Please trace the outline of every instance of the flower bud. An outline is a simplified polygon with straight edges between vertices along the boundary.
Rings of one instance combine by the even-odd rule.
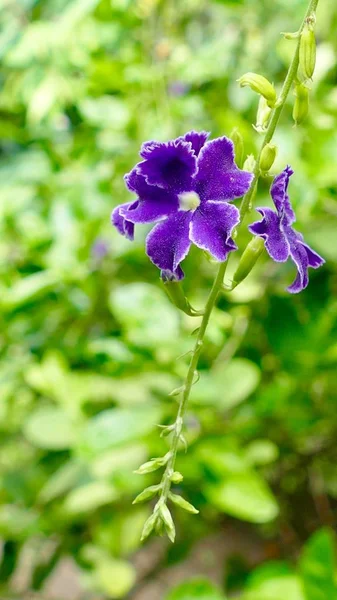
[[[170,512],[166,504],[162,504],[159,508],[159,514],[163,523],[164,523],[165,529],[168,536],[171,542],[173,543],[175,539],[175,528],[173,520]]]
[[[242,87],[249,86],[252,90],[263,96],[267,101],[268,106],[272,108],[275,104],[276,100],[276,92],[274,87],[266,78],[261,75],[252,72],[248,72],[241,77],[237,80],[241,88]]]
[[[182,482],[183,480],[183,476],[180,472],[176,471],[175,472],[174,471],[170,477],[170,481],[175,484],[178,484]]]
[[[259,102],[257,113],[256,121],[256,125],[253,125],[254,129],[259,133],[265,133],[266,129],[272,110],[268,105],[266,99],[261,95]]]
[[[137,474],[143,475],[157,470],[161,467],[165,465],[168,461],[170,457],[170,453],[167,453],[164,457],[160,457],[151,459],[150,461],[146,462],[139,467],[135,472]]]
[[[307,22],[304,27],[301,36],[300,40],[299,55],[299,64],[300,70],[303,74],[306,79],[311,79],[313,75],[315,67],[316,59],[316,43],[314,31],[311,22]]]
[[[199,512],[195,507],[183,498],[180,496],[171,492],[170,491],[169,496],[170,500],[175,504],[181,508],[192,514],[198,514]]]
[[[306,117],[308,113],[309,107],[309,97],[308,88],[303,84],[296,84],[294,93],[296,97],[293,109],[293,118],[296,125],[300,125]]]
[[[254,157],[251,153],[250,155],[248,155],[243,165],[243,169],[244,171],[253,172],[255,168],[256,162]],[[233,238],[233,235],[232,236]]]
[[[237,128],[234,128],[230,136],[232,140],[234,145],[235,155],[235,161],[238,167],[240,168],[242,167],[244,151],[244,145],[243,138],[241,134]]]
[[[164,288],[171,302],[178,308],[186,314],[190,316],[201,316],[204,312],[194,310],[187,299],[184,294],[181,286],[179,282],[177,281],[166,279],[163,278],[164,284]]]
[[[146,488],[134,499],[133,504],[136,504],[150,499],[154,497],[161,488],[161,484],[156,485],[150,486]]]
[[[252,269],[262,252],[264,248],[264,241],[261,237],[253,237],[245,249],[242,255],[238,266],[234,274],[233,279],[232,290],[240,283],[245,279]]]
[[[151,533],[155,528],[158,519],[158,515],[154,512],[147,520],[144,525],[141,536],[141,541],[144,541]]]
[[[265,173],[269,171],[269,170],[272,166],[275,160],[277,152],[277,146],[271,143],[267,143],[263,148],[261,154],[260,163],[260,167],[261,171]]]

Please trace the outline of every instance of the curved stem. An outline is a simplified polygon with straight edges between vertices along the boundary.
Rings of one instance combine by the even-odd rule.
[[[171,485],[170,477],[174,471],[174,467],[180,438],[182,433],[183,420],[193,381],[195,376],[199,358],[203,344],[204,337],[210,317],[220,291],[228,262],[220,263],[219,269],[208,298],[194,348],[184,386],[175,423],[171,445],[170,456],[165,469],[162,480],[162,487],[160,496],[160,500],[165,503],[168,497]]]
[[[173,434],[169,456],[162,479],[160,493],[157,507],[167,502],[172,482],[171,477],[174,471],[175,464],[178,447],[182,434],[183,420],[194,379],[202,347],[205,334],[212,311],[216,303],[218,295],[221,290],[227,265],[227,262],[220,264],[218,271],[208,298],[192,355],[182,394],[176,419],[174,425]],[[300,35],[307,19],[316,9],[319,0],[311,0],[299,31],[299,36],[293,58],[289,67],[279,98],[273,111],[271,117],[256,163],[254,171],[254,180],[250,189],[243,198],[240,209],[240,226],[255,194],[260,173],[260,160],[262,150],[266,144],[270,142],[273,136],[285,103],[293,82],[297,74],[299,62],[299,55]]]
[[[251,202],[255,194],[260,174],[260,162],[262,150],[272,139],[280,117],[284,106],[292,85],[297,75],[299,63],[299,51],[301,34],[307,19],[316,10],[319,0],[311,0],[300,28],[297,42],[294,54],[285,79],[282,88],[280,95],[273,110],[261,147],[254,170],[254,178],[252,186],[243,198],[240,209],[241,223],[250,207]]]

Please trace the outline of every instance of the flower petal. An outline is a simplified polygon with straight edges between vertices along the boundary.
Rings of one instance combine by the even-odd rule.
[[[236,245],[230,236],[234,227],[240,222],[240,215],[238,209],[234,206],[227,203],[221,203],[208,201],[195,211],[190,226],[190,239],[200,248],[209,252],[217,261],[225,261],[229,252],[237,249]]]
[[[168,271],[176,277],[181,278],[179,264],[186,256],[190,248],[191,242],[189,238],[189,227],[192,216],[192,212],[186,212],[182,211],[170,216],[162,222],[157,224],[147,236],[146,245],[146,250],[149,257],[152,262],[163,271]]]
[[[195,154],[192,148],[192,144],[180,138],[165,143],[157,142],[147,142],[143,144],[140,154],[145,160],[139,163],[136,167],[137,172],[145,177],[148,184],[157,186],[177,192],[188,191],[192,189],[191,184],[192,177],[197,173],[197,163]]]
[[[204,201],[210,200],[217,201],[229,201],[242,196],[248,191],[253,178],[253,174],[239,169],[234,162],[234,146],[231,140],[225,137],[221,137],[206,143],[201,150],[198,159],[198,172],[196,176],[197,185],[196,190],[200,197]]]
[[[271,208],[257,208],[256,210],[263,216],[263,220],[252,224],[249,226],[249,230],[255,235],[262,237],[265,241],[265,246],[267,251],[271,258],[277,262],[285,262],[289,256],[289,243],[285,234],[281,229],[280,218]]]
[[[139,200],[134,207],[134,210],[127,210],[127,216],[130,221],[134,223],[146,223],[155,221],[161,219],[178,210],[179,206],[178,196],[172,192],[153,185],[149,185],[146,181],[144,177],[140,175],[134,169],[124,177],[125,183],[129,190],[137,194]],[[121,214],[126,217],[125,209],[121,208]]]
[[[291,293],[297,293],[301,291],[306,288],[309,282],[308,271],[309,262],[308,255],[302,243],[298,240],[294,239],[290,244],[290,255],[292,260],[296,266],[298,272],[296,278],[292,284],[286,289]]]
[[[129,210],[134,208],[138,205],[138,201],[132,202],[125,203],[116,207],[113,211],[111,215],[111,222],[116,228],[120,234],[131,240],[135,239],[134,238],[134,224],[127,219],[127,214]]]
[[[308,263],[309,267],[316,269],[323,265],[325,261],[322,257],[306,244],[302,242],[302,244],[305,249],[307,253],[308,259]]]
[[[309,282],[308,271],[308,267],[318,268],[325,262],[323,258],[315,252],[306,244],[302,243],[303,236],[294,230],[289,233],[290,249],[290,254],[293,261],[297,267],[298,273],[296,278],[292,285],[287,288],[288,291],[292,293],[297,293],[306,288]]]
[[[294,172],[289,165],[280,174],[275,177],[272,184],[270,189],[270,193],[278,213],[280,217],[284,217],[285,223],[288,225],[292,224],[296,219],[294,211],[293,211],[287,191],[290,177]]]
[[[209,136],[209,132],[201,131],[203,132],[197,132],[193,130],[184,135],[182,139],[183,139],[187,142],[191,142],[192,148],[196,156],[198,156],[202,147],[204,146]]]

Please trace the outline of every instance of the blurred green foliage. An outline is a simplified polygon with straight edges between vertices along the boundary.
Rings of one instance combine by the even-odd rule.
[[[0,228],[1,313],[0,362],[0,536],[1,540],[0,597],[46,597],[46,581],[69,555],[79,567],[83,598],[127,598],[155,600],[221,600],[237,591],[242,600],[318,600],[336,597],[332,532],[328,528],[336,524],[337,476],[336,449],[337,335],[337,225],[337,134],[336,3],[321,0],[317,16],[318,55],[309,117],[301,128],[292,129],[290,97],[275,139],[279,149],[275,172],[289,162],[295,169],[291,192],[301,230],[313,247],[327,258],[326,268],[312,273],[310,287],[296,298],[283,291],[294,275],[292,265],[274,265],[262,260],[244,284],[220,301],[211,321],[201,363],[201,380],[194,389],[187,421],[188,455],[180,454],[177,467],[184,473],[183,494],[201,510],[196,518],[177,511],[178,537],[175,547],[151,541],[140,550],[140,532],[150,509],[131,505],[133,497],[157,478],[132,474],[142,461],[165,452],[165,440],[159,439],[157,423],[170,423],[177,408],[169,394],[185,374],[188,357],[175,360],[191,348],[197,320],[176,313],[159,284],[157,269],[150,264],[142,248],[147,228],[140,229],[133,245],[113,231],[109,222],[111,208],[129,198],[122,177],[134,165],[142,140],[171,138],[191,128],[211,130],[213,136],[229,134],[235,126],[244,134],[247,154],[256,151],[260,140],[252,128],[258,101],[251,91],[239,88],[235,80],[245,71],[259,71],[280,86],[293,51],[293,42],[281,38],[280,31],[294,31],[306,6],[306,1],[220,0],[4,0],[1,9],[0,175],[1,183]],[[208,558],[203,559],[197,571],[204,577],[177,586],[173,576],[158,593],[150,585],[180,564],[177,580],[190,579],[189,556],[217,532],[226,540],[228,526],[234,526],[238,537],[255,535],[257,556],[226,557],[216,572],[217,588],[208,579]],[[196,307],[202,306],[214,276],[214,266],[194,250],[186,261],[186,292]],[[267,200],[270,178],[260,185],[258,205]],[[242,249],[249,236],[242,232],[239,244]]]

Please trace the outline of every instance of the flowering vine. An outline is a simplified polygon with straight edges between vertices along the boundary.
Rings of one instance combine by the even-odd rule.
[[[151,141],[143,144],[140,153],[142,160],[124,177],[127,188],[136,195],[136,199],[116,207],[112,214],[112,223],[122,235],[133,240],[135,225],[139,223],[155,223],[146,240],[146,252],[152,262],[159,268],[168,294],[177,307],[192,316],[202,316],[185,381],[181,387],[171,393],[180,397],[177,415],[173,424],[162,427],[162,435],[171,436],[169,450],[163,457],[154,458],[142,465],[137,472],[143,474],[164,469],[160,483],[147,488],[136,497],[135,503],[158,497],[152,513],[144,525],[142,539],[147,538],[153,530],[160,534],[166,533],[172,542],[175,537],[175,527],[168,505],[169,501],[192,513],[199,512],[181,496],[172,492],[172,485],[182,482],[183,476],[175,470],[176,455],[180,444],[186,445],[183,433],[184,417],[192,385],[197,377],[197,368],[209,319],[223,285],[229,254],[237,249],[234,233],[242,224],[247,211],[251,209],[261,174],[267,174],[275,161],[277,149],[271,142],[288,95],[293,85],[295,97],[293,116],[296,126],[302,122],[308,111],[309,89],[307,83],[314,73],[316,52],[314,29],[317,0],[311,0],[299,32],[282,34],[287,38],[297,40],[293,57],[279,96],[272,84],[263,76],[255,73],[246,73],[238,81],[242,87],[248,86],[260,96],[255,130],[264,136],[260,151],[256,160],[249,156],[242,169],[243,143],[241,135],[236,130],[232,135],[232,140],[224,136],[208,141],[209,133],[192,131],[167,143]],[[275,262],[284,262],[290,257],[297,269],[297,276],[287,290],[293,294],[301,291],[309,284],[308,267],[319,268],[325,260],[305,243],[302,235],[293,228],[295,217],[288,193],[288,184],[293,171],[288,165],[273,181],[270,192],[276,210],[266,207],[256,208],[263,218],[248,227],[253,237],[243,252],[231,286],[233,290],[250,272],[264,248]],[[203,311],[194,311],[179,285],[184,276],[181,264],[186,257],[192,244],[209,253],[220,265]],[[243,197],[239,209],[232,203],[239,197]]]

